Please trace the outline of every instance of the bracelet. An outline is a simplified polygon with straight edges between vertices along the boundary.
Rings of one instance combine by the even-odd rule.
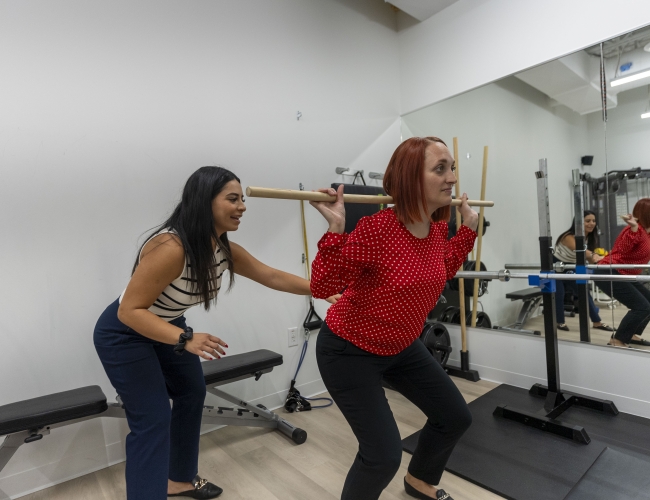
[[[187,341],[191,340],[193,337],[193,329],[187,325],[182,332],[179,337],[179,342],[175,345],[173,349],[176,355],[181,355],[184,353]]]

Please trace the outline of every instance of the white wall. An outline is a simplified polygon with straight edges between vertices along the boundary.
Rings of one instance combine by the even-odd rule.
[[[220,163],[234,170],[246,185],[312,189],[343,180],[333,172],[338,165],[382,171],[399,140],[399,88],[396,16],[391,7],[375,0],[249,0],[240,2],[203,0],[94,1],[78,0],[11,0],[0,3],[0,162],[4,179],[0,185],[0,260],[3,348],[0,366],[0,405],[86,385],[99,384],[111,400],[115,394],[94,351],[91,334],[98,315],[126,286],[140,235],[164,220],[177,201],[186,178],[199,166]],[[307,311],[305,298],[269,291],[240,277],[232,293],[221,296],[217,309],[209,314],[194,309],[187,316],[196,330],[216,333],[228,342],[230,355],[266,347],[284,355],[285,364],[256,384],[250,380],[236,384],[239,396],[274,406],[280,405],[296,365],[299,348],[287,348],[287,327],[300,325]],[[121,460],[125,425],[105,419],[58,430],[42,441],[23,447],[0,476],[0,497],[18,495]],[[265,263],[298,274],[303,274],[299,203],[251,199],[240,230],[231,237]],[[312,347],[298,381],[307,394],[323,390]],[[311,256],[326,226],[307,207]],[[324,315],[325,302],[318,301],[319,312]]]
[[[580,167],[580,158],[587,149],[588,139],[587,119],[563,106],[550,107],[546,96],[515,77],[510,77],[422,109],[403,117],[404,137],[430,135],[440,136],[451,148],[453,136],[459,139],[459,171],[461,190],[467,192],[470,198],[478,198],[480,193],[484,145],[489,146],[486,198],[495,201],[495,207],[485,209],[485,217],[491,223],[483,240],[481,260],[492,270],[503,269],[506,263],[539,263],[539,232],[536,181],[534,175],[540,158],[548,159],[549,191],[552,235],[557,236],[571,225],[573,214],[571,184],[571,170]],[[504,297],[506,293],[529,287],[524,280],[513,280],[508,283],[492,282],[481,301],[493,324],[504,325],[514,322],[521,307],[521,301],[512,302]]]
[[[515,0],[460,0],[424,22],[405,27],[399,32],[402,112],[407,113],[536,65],[560,57],[650,23],[650,3],[646,0],[620,0],[615,3],[605,0],[546,0],[542,2]]]

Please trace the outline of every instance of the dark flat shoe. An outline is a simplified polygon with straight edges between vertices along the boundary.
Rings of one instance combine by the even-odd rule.
[[[557,326],[557,329],[565,331],[570,331],[569,327],[565,324],[560,325],[559,323]]]
[[[417,490],[406,481],[406,478],[404,478],[404,482],[405,492],[409,495],[415,498],[422,500],[453,500],[453,498],[442,489],[438,489],[437,492],[436,497],[432,497],[425,494]]]
[[[640,340],[636,340],[632,339],[629,344],[633,344],[645,346],[650,346],[650,341],[648,341],[644,339],[641,338]]]
[[[167,497],[187,497],[202,500],[212,499],[218,497],[223,491],[221,488],[197,476],[192,481],[194,488],[193,490],[189,490],[175,494],[168,494]]]
[[[612,332],[615,330],[610,326],[604,323],[599,326],[596,326],[592,327],[592,328],[610,332]],[[650,345],[649,343],[648,345]]]

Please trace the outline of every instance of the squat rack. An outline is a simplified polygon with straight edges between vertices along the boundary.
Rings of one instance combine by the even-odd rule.
[[[585,286],[584,293],[586,302],[586,282],[591,281],[627,281],[646,282],[650,281],[650,276],[625,275],[597,276],[587,273],[587,267],[583,261],[576,264],[576,274],[558,274],[554,272],[552,251],[553,243],[550,230],[547,163],[547,159],[540,159],[538,172],[536,170],[539,225],[540,232],[539,243],[541,264],[539,273],[532,274],[520,273],[512,273],[508,270],[492,272],[470,271],[457,273],[457,277],[492,279],[503,281],[527,278],[530,284],[541,288],[543,295],[545,343],[548,386],[534,384],[528,392],[532,395],[545,398],[544,410],[539,414],[499,404],[492,414],[508,419],[585,444],[592,441],[583,426],[570,425],[555,419],[572,406],[585,407],[612,415],[618,415],[618,410],[613,402],[562,391],[560,380],[557,329],[555,313],[555,300],[556,280],[576,281]],[[584,248],[584,234],[578,242],[578,228],[582,228],[582,204],[576,204],[576,218],[580,223],[576,222],[576,248]],[[574,187],[576,179],[574,174]]]

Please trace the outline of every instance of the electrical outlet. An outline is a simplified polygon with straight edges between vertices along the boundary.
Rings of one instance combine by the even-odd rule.
[[[288,328],[288,346],[290,347],[297,346],[298,344],[298,328],[296,327],[290,327],[292,328]]]

